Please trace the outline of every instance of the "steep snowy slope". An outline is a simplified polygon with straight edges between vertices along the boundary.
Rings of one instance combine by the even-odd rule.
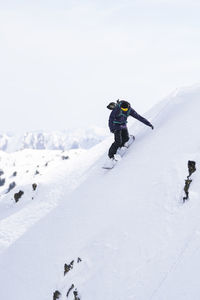
[[[112,171],[104,171],[101,167],[106,155],[96,149],[98,160],[88,172],[85,180],[72,194],[62,193],[63,202],[47,216],[33,226],[13,244],[0,255],[0,299],[43,300],[53,299],[76,299],[73,293],[76,289],[81,300],[119,300],[130,299],[141,300],[158,299],[199,300],[200,290],[197,279],[200,274],[198,266],[200,259],[199,245],[200,241],[200,184],[200,143],[199,136],[200,120],[199,116],[200,108],[200,87],[189,90],[184,90],[164,101],[151,110],[147,115],[155,127],[154,131],[138,123],[134,123],[130,131],[136,135],[135,143],[122,160]],[[182,204],[184,181],[188,174],[187,163],[191,159],[197,162],[197,171],[193,174],[189,201]],[[46,185],[46,195],[50,187]],[[100,150],[107,148],[105,143]],[[63,181],[59,186],[63,190]],[[41,196],[45,197],[45,190]]]
[[[59,204],[63,197],[67,197],[87,176],[87,170],[93,165],[100,153],[104,153],[109,141],[106,141],[88,150],[71,150],[67,151],[39,150],[24,150],[8,154],[4,152],[0,152],[0,160],[2,169],[0,171],[0,180],[2,184],[0,188],[0,253],[30,228],[34,224],[48,213]],[[14,196],[21,192],[23,193],[20,198],[16,201]]]

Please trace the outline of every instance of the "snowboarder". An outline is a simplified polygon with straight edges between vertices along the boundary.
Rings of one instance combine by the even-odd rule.
[[[146,125],[154,129],[153,125],[146,119],[138,114],[131,106],[127,101],[121,100],[116,104],[110,115],[109,120],[109,127],[111,132],[114,133],[114,137],[115,141],[114,142],[111,146],[109,150],[108,155],[111,160],[114,160],[118,149],[119,148],[123,147],[127,143],[129,139],[129,135],[127,127],[127,119],[129,115],[140,121]]]

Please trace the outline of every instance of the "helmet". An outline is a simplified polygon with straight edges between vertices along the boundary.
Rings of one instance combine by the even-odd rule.
[[[128,102],[124,100],[122,100],[120,106],[123,111],[129,111],[127,110],[131,107],[130,106],[129,102]]]

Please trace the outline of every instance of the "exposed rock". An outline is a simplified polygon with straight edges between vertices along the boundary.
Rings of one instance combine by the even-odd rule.
[[[69,158],[69,156],[64,156],[64,154],[61,158],[64,160],[70,159]]]
[[[37,187],[37,185],[38,184],[34,183],[32,185],[33,190],[35,191]]]
[[[73,269],[74,260],[72,261],[71,261],[69,265],[65,264],[64,267],[64,276],[72,269]]]
[[[189,173],[188,178],[196,171],[196,162],[194,161],[190,161],[189,159],[188,164],[188,169]]]
[[[3,170],[0,169],[0,175],[1,177],[4,173]]]
[[[74,284],[72,284],[68,291],[66,296],[68,297],[72,289],[73,291],[74,288]]]
[[[12,176],[15,177],[17,175],[17,171],[13,172]]]
[[[189,176],[188,174],[186,181],[185,179],[185,184],[184,188],[185,196],[183,197],[183,201],[184,203],[187,199],[188,201],[189,195],[189,189],[192,182],[192,178],[191,180],[190,177],[196,170],[196,162],[194,161],[190,161],[189,159],[188,164],[188,168]]]
[[[80,300],[78,293],[78,291],[76,290],[73,292],[74,296],[74,300]]]
[[[3,186],[5,183],[5,178],[1,179],[0,177],[0,186]]]
[[[10,183],[8,188],[7,193],[11,191],[16,185],[16,184],[17,183],[14,182]]]
[[[184,191],[186,195],[187,196],[183,197],[183,198],[184,203],[186,199],[187,201],[189,197],[189,188],[192,181],[191,179],[189,179],[185,180],[185,182]]]
[[[53,300],[56,300],[60,298],[61,294],[58,290],[56,290],[53,295]]]
[[[78,256],[77,263],[83,262],[81,261],[83,260],[79,257]]]
[[[36,170],[35,175],[36,175],[40,174],[38,170]]]
[[[14,194],[14,198],[16,203],[17,203],[24,193],[24,192],[20,190],[19,192]]]

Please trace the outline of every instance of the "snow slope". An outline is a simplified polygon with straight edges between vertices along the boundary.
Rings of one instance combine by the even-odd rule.
[[[1,165],[3,174],[0,177],[1,180],[5,180],[5,182],[0,188],[0,253],[24,233],[33,225],[58,205],[64,195],[65,197],[73,191],[85,179],[87,170],[91,167],[98,156],[108,146],[108,141],[106,141],[88,150],[71,150],[67,151],[31,150],[24,150],[9,154],[2,152],[0,154]],[[14,195],[21,191],[25,192],[16,204],[14,199]],[[9,191],[9,186],[14,183],[15,187]],[[33,190],[33,184],[37,185],[36,190]]]
[[[200,294],[199,279],[200,245],[200,187],[199,183],[200,179],[200,141],[199,136],[200,120],[199,116],[200,108],[200,87],[182,90],[166,99],[155,107],[146,115],[155,127],[154,131],[136,121],[131,127],[130,131],[136,135],[136,141],[127,153],[122,161],[117,164],[113,170],[107,171],[101,168],[105,158],[109,140],[95,149],[96,161],[92,167],[88,168],[80,184],[70,194],[64,191],[62,180],[56,183],[55,198],[60,196],[59,189],[63,190],[60,204],[17,239],[12,245],[4,250],[0,257],[0,299],[41,300],[53,299],[53,294],[56,290],[60,292],[59,299],[75,299],[73,293],[76,287],[80,299],[94,300],[121,300],[128,299],[143,300],[152,299],[167,300],[171,299],[186,300],[199,300]],[[190,190],[190,199],[186,203],[182,203],[184,181],[188,174],[187,163],[191,159],[197,162],[197,170],[192,176],[193,181]],[[51,188],[47,182],[41,197],[48,199]],[[64,264],[68,264],[74,260],[73,267],[64,277]],[[52,175],[52,182],[56,179]]]

